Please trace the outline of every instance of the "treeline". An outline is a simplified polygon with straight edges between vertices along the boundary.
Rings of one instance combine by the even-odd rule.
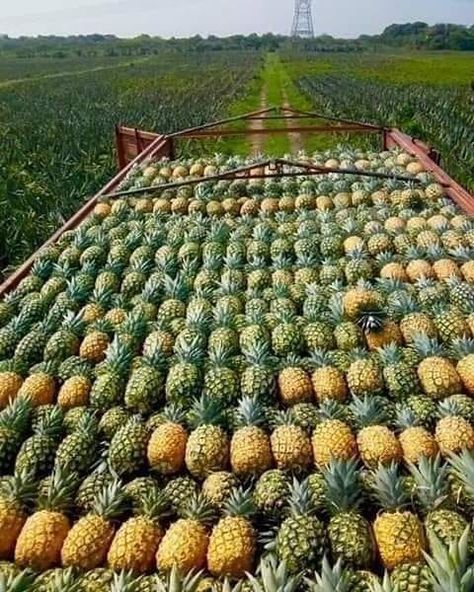
[[[439,50],[474,50],[474,26],[465,26],[449,24],[439,24],[431,26],[421,22],[403,24],[393,24],[385,29],[382,34],[373,36],[363,35],[356,39],[338,39],[326,34],[312,39],[293,39],[287,36],[271,34],[236,35],[223,38],[212,35],[204,38],[199,35],[189,38],[180,39],[176,38],[166,39],[144,35],[131,39],[122,39],[112,35],[83,35],[66,37],[48,36],[11,38],[5,35],[0,36],[0,52],[26,58],[35,57],[120,57],[153,55],[165,52],[216,51],[228,50],[272,51],[298,48],[304,51],[331,52],[355,52],[388,47]]]
[[[431,26],[422,22],[414,22],[416,23],[398,24],[394,24],[387,27],[379,38],[382,43],[391,46],[408,46],[419,49],[448,50],[474,50],[474,25],[469,27],[451,24],[438,24]]]

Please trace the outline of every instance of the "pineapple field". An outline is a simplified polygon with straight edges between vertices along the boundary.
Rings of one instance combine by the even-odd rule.
[[[263,178],[274,169],[261,166],[257,157],[222,156],[154,160],[150,157],[131,167],[116,196],[103,196],[82,223],[39,251],[30,272],[0,303],[0,590],[47,592],[298,592],[471,592],[474,586],[474,225],[417,159],[398,149],[380,152],[335,148],[300,156],[307,163],[346,171],[313,176],[288,161],[279,177]],[[228,170],[252,165],[249,177],[222,178]]]

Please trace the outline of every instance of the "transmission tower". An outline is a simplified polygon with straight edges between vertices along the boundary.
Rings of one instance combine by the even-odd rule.
[[[292,37],[313,38],[314,36],[314,30],[311,4],[311,0],[295,0],[295,9],[291,34]]]

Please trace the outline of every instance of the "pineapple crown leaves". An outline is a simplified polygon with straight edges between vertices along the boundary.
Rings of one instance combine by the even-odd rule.
[[[115,518],[122,514],[126,506],[127,499],[122,482],[118,479],[113,479],[113,481],[106,483],[96,495],[91,506],[91,513],[102,517],[107,520]]]
[[[171,570],[166,576],[164,581],[160,579],[156,585],[156,592],[197,592],[203,574],[202,570],[197,572],[193,570],[183,575],[178,568],[174,565]]]
[[[108,320],[104,318],[100,318],[95,321],[87,327],[86,331],[87,333],[96,332],[104,333],[110,337],[113,333],[114,329],[113,324]]]
[[[250,344],[241,344],[241,350],[246,360],[250,365],[271,367],[277,363],[277,359],[271,354],[270,344],[265,340],[255,339]]]
[[[198,364],[202,361],[204,354],[201,337],[198,335],[194,335],[191,340],[177,339],[173,347],[174,353],[177,361],[180,362],[194,364]]]
[[[160,415],[166,422],[175,423],[180,425],[184,425],[186,421],[188,412],[184,408],[179,405],[175,403],[170,403],[163,409]]]
[[[180,513],[183,519],[195,520],[205,525],[209,525],[213,523],[217,517],[215,508],[208,498],[203,493],[197,493],[190,496],[185,503]]]
[[[131,346],[128,344],[121,342],[118,336],[115,336],[113,340],[107,348],[104,364],[104,370],[106,369],[111,372],[116,373],[122,378],[124,378],[128,375],[133,358],[133,352]]]
[[[376,580],[370,583],[369,586],[370,592],[401,592],[399,584],[393,584],[391,580],[388,572],[385,572],[382,582]]]
[[[207,301],[202,302],[200,298],[198,301],[192,302],[188,306],[186,317],[186,325],[188,328],[195,329],[200,332],[206,333],[211,323],[211,315],[209,310]]]
[[[418,333],[413,336],[412,341],[412,346],[418,354],[422,359],[432,357],[447,357],[447,351],[445,346],[439,342],[436,338],[432,338],[425,334],[421,333]]]
[[[349,406],[357,421],[363,427],[380,424],[386,422],[386,414],[387,402],[385,398],[375,395],[364,395],[364,397],[359,397],[353,394],[352,400]]]
[[[109,591],[112,592],[133,592],[143,579],[143,576],[138,576],[131,571],[121,570],[120,572],[114,573],[112,581],[111,580]]]
[[[226,424],[226,413],[220,402],[205,395],[203,395],[199,398],[194,400],[191,408],[187,415],[187,421],[191,428],[196,428],[202,425],[213,425],[221,427]]]
[[[396,408],[396,414],[395,425],[402,430],[408,428],[422,425],[422,423],[413,410],[407,407],[403,403],[399,403]]]
[[[121,324],[119,330],[119,334],[131,334],[134,338],[139,340],[144,338],[149,328],[149,324],[146,318],[143,317],[140,312],[132,311],[127,314],[125,320]]]
[[[64,411],[58,406],[53,406],[49,412],[42,416],[37,423],[34,430],[34,434],[46,436],[56,439],[60,437],[62,432],[64,417]]]
[[[150,491],[146,493],[141,501],[140,508],[140,515],[144,516],[152,520],[158,521],[172,514],[168,498],[162,491]]]
[[[314,580],[309,578],[305,578],[308,589],[312,592],[350,592],[351,584],[349,574],[344,569],[340,558],[332,567],[330,564],[326,556],[324,556],[322,562],[320,573],[316,572],[314,574]]]
[[[98,419],[97,414],[94,410],[86,409],[79,419],[72,433],[79,433],[88,439],[94,439],[98,431]]]
[[[433,510],[442,505],[449,495],[447,475],[448,475],[448,466],[441,461],[439,454],[435,459],[427,458],[422,456],[419,460],[417,465],[411,463],[407,463],[410,472],[414,479],[416,487],[416,495],[423,508],[429,510]]]
[[[184,302],[186,301],[189,293],[189,287],[188,282],[185,276],[181,273],[177,273],[175,277],[165,274],[163,279],[165,292],[167,298],[171,298],[183,301]]]
[[[403,349],[399,347],[396,343],[392,342],[377,349],[378,353],[384,366],[389,366],[404,362]]]
[[[318,411],[318,416],[322,422],[323,421],[333,419],[337,419],[344,422],[347,422],[347,409],[345,405],[341,404],[341,402],[331,399],[328,399],[321,401]]]
[[[311,368],[315,369],[334,366],[331,357],[328,352],[319,348],[316,348],[311,351],[310,356],[308,363]]]
[[[30,507],[34,501],[37,493],[37,484],[33,479],[34,475],[27,470],[23,469],[24,470],[17,471],[12,475],[7,477],[0,482],[0,498],[14,502],[18,502],[23,506]]]
[[[166,356],[163,352],[161,343],[155,342],[148,348],[146,354],[145,353],[140,357],[134,359],[138,362],[138,366],[143,365],[160,370],[166,368],[167,364],[167,360]]]
[[[33,584],[36,574],[27,568],[19,573],[14,572],[12,573],[0,573],[0,592],[26,592],[32,589]]]
[[[463,485],[470,499],[474,501],[474,452],[464,448],[459,454],[450,454],[448,460],[449,463],[456,477]]]
[[[73,499],[79,482],[78,475],[68,469],[56,468],[48,479],[47,486],[44,491],[40,491],[36,501],[37,510],[46,510],[60,512],[65,512],[69,510],[73,502]]]
[[[59,569],[54,575],[48,590],[52,592],[79,592],[82,588],[82,584],[76,570],[70,566],[69,568]]]
[[[245,396],[241,398],[235,414],[235,419],[236,427],[253,426],[260,426],[266,423],[266,415],[264,407],[261,404],[257,396]]]
[[[253,490],[252,486],[245,488],[239,486],[233,489],[230,494],[224,505],[223,512],[226,516],[233,516],[235,517],[239,516],[250,519],[258,512],[253,497]]]
[[[373,494],[378,499],[379,503],[384,510],[392,511],[396,511],[408,505],[410,501],[409,494],[404,486],[400,473],[400,468],[397,463],[393,462],[386,466],[379,464],[378,468],[371,471]]]
[[[83,332],[85,327],[85,323],[82,312],[76,314],[71,311],[67,311],[64,316],[61,324],[61,328],[66,331],[72,333],[77,336],[80,336]]]
[[[286,561],[278,561],[277,557],[273,554],[269,554],[261,559],[258,569],[260,575],[260,579],[255,578],[252,574],[246,574],[254,592],[296,592],[299,588],[301,580],[301,574],[292,575],[289,572]]]
[[[233,309],[230,303],[226,302],[218,301],[215,306],[213,310],[213,327],[216,328],[222,327],[233,328],[235,324],[234,320],[235,314]]]
[[[327,467],[322,470],[322,472],[326,486],[326,499],[328,510],[332,513],[336,513],[353,510],[357,510],[361,502],[361,494],[359,480],[359,474],[360,468],[356,459],[344,460],[336,460],[332,459]]]
[[[458,261],[462,263],[471,261],[474,257],[474,249],[471,247],[460,246],[450,250],[449,255]],[[448,283],[451,281],[456,284],[460,280],[455,276],[448,278]]]
[[[291,516],[314,515],[316,514],[316,509],[310,491],[308,480],[308,477],[300,481],[295,476],[289,488],[290,494],[288,505],[288,511]]]
[[[451,352],[455,359],[460,359],[474,353],[474,338],[463,337],[454,339],[451,343]]]
[[[26,432],[29,427],[33,408],[30,398],[26,396],[24,397],[18,397],[10,401],[4,409],[0,413],[0,427],[17,432],[21,434]]]
[[[474,566],[469,561],[469,543],[471,535],[471,528],[467,526],[460,539],[451,542],[447,548],[436,535],[435,533],[431,533],[430,542],[432,555],[424,554],[427,563],[431,571],[430,576],[434,592],[471,592],[474,588]]]

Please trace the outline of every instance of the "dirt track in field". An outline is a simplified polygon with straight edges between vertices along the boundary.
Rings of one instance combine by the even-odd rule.
[[[303,149],[303,142],[301,134],[297,132],[289,132],[288,135],[290,143],[291,151],[292,154],[295,155]],[[290,108],[291,106],[288,100],[287,93],[283,90],[284,105],[282,105],[286,108]],[[291,127],[294,123],[295,120],[288,118],[286,122],[287,127]]]
[[[250,152],[252,156],[262,155],[264,150],[265,135],[252,135],[250,138],[250,143],[251,147]],[[250,120],[248,126],[250,130],[261,130],[265,128],[265,122],[262,118],[257,120]],[[263,86],[260,97],[260,108],[263,109],[267,108],[267,99],[266,90]]]

